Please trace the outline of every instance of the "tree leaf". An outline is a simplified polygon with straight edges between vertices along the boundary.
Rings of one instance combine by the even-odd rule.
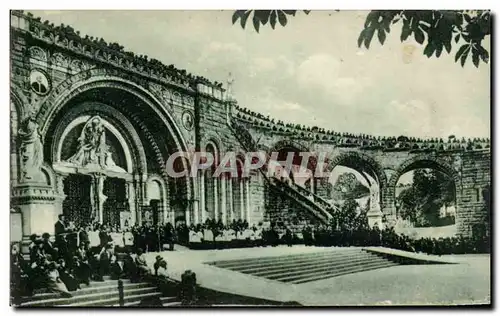
[[[477,48],[478,48],[479,55],[483,61],[483,62],[488,63],[489,61],[489,54],[487,50],[483,47],[479,45]]]
[[[245,10],[237,10],[233,13],[232,20],[232,24],[235,24],[236,23],[238,19],[240,19],[245,12]]]
[[[459,43],[458,42],[460,39],[460,33],[456,35],[455,38],[455,43]]]
[[[257,15],[262,25],[266,25],[269,19],[271,11],[269,10],[256,10],[254,14]]]
[[[270,15],[270,22],[272,29],[276,29],[275,28],[277,17],[277,15],[276,10],[272,10],[271,14]]]
[[[374,34],[375,28],[369,28],[367,29],[366,30],[365,39],[364,43],[366,48],[369,49],[370,44]]]
[[[285,14],[295,16],[295,15],[297,11],[298,10],[283,10],[283,11]]]
[[[283,26],[286,26],[287,22],[287,20],[286,15],[281,11],[279,10],[277,11],[278,15],[278,19],[279,23]]]
[[[457,62],[459,58],[463,55],[468,48],[470,48],[470,44],[465,44],[461,46],[457,52],[455,56],[455,62]]]
[[[312,11],[310,10],[303,10],[303,12],[307,15]]]
[[[448,53],[452,52],[451,51],[452,46],[451,45],[451,41],[446,41],[444,44],[445,48]]]
[[[441,43],[439,43],[436,48],[436,57],[438,57],[439,58],[442,52],[443,48],[443,44]]]
[[[432,56],[435,50],[435,47],[433,43],[431,42],[429,42],[426,46],[423,53],[425,53],[423,54],[429,58]]]
[[[468,46],[467,47],[464,52],[460,58],[461,59],[461,63],[462,67],[464,66],[470,50],[471,45],[470,47],[470,45]]]
[[[378,29],[378,38],[381,44],[383,45],[386,39],[386,34],[384,30],[382,29]]]
[[[479,53],[477,49],[473,49],[472,52],[472,59],[473,63],[476,67],[477,69],[479,65]]]
[[[408,37],[409,37],[412,32],[409,26],[409,23],[405,19],[402,29],[401,38],[401,42],[406,41]]]
[[[260,20],[258,14],[254,13],[253,20],[253,24],[255,29],[257,33],[259,33],[260,25]]]
[[[241,27],[244,29],[246,25],[247,20],[250,15],[252,11],[250,10],[247,11],[242,15],[240,19]]]
[[[357,43],[358,43],[358,47],[362,47],[361,46],[365,38],[366,29],[363,29],[360,33],[360,35],[359,35]]]
[[[378,24],[378,21],[380,14],[378,11],[370,11],[366,18],[364,27],[367,28],[371,25],[376,24]]]
[[[419,44],[423,44],[423,43],[425,39],[423,31],[418,27],[414,29],[414,35],[415,39]]]
[[[464,12],[463,16],[467,23],[471,23],[472,18],[471,17],[469,14],[465,13]]]

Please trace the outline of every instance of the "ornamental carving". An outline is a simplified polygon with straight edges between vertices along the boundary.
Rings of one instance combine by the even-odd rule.
[[[194,119],[192,113],[189,111],[185,111],[182,115],[182,123],[186,130],[192,130],[194,126]]]
[[[47,54],[44,50],[39,47],[35,46],[31,47],[30,46],[29,51],[30,57],[38,60],[47,62],[48,60]]]
[[[69,65],[69,58],[60,53],[55,53],[52,57],[52,63],[55,65],[59,67],[67,68]]]
[[[166,89],[160,85],[155,83],[149,83],[149,88],[152,93],[159,98],[160,101],[166,106],[170,108],[171,106],[172,98],[172,94],[170,90]]]
[[[29,116],[22,124],[18,132],[20,144],[21,168],[21,182],[41,182],[45,181],[41,168],[43,161],[43,147],[39,133],[37,124],[33,116]]]
[[[34,70],[30,73],[29,82],[31,88],[36,94],[41,95],[46,95],[50,90],[50,82],[47,76],[42,72],[38,70]]]
[[[106,138],[105,129],[102,120],[99,116],[94,116],[86,122],[78,140],[79,144],[77,152],[68,159],[65,164],[78,167],[86,167],[94,169],[104,169],[116,172],[127,172],[119,166],[118,167],[114,161],[108,145],[106,143]]]

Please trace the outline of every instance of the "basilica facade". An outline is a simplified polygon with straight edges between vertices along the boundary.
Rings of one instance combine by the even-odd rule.
[[[290,225],[305,220],[328,221],[327,200],[330,183],[323,178],[311,178],[305,186],[292,185],[284,189],[266,177],[264,173],[255,170],[249,177],[212,176],[214,169],[198,170],[195,176],[171,177],[165,168],[169,157],[178,152],[209,152],[215,157],[221,157],[228,152],[235,153],[238,166],[244,165],[247,152],[325,152],[329,172],[337,165],[350,167],[362,173],[370,184],[371,202],[369,217],[372,224],[383,224],[396,216],[395,189],[397,180],[403,173],[416,168],[435,168],[452,177],[456,188],[457,224],[461,233],[468,234],[474,224],[482,221],[484,214],[482,192],[489,186],[491,158],[489,140],[422,140],[405,137],[374,138],[368,135],[349,135],[316,128],[286,125],[245,109],[219,84],[163,64],[156,60],[124,51],[118,44],[82,37],[69,26],[56,27],[21,11],[11,11],[11,89],[10,118],[11,144],[10,148],[11,178],[11,239],[21,241],[32,234],[53,233],[58,214],[63,214],[77,225],[97,222],[123,228],[145,223],[156,224],[184,222],[189,225],[203,222],[209,218],[226,223],[240,219],[252,224],[273,221]],[[177,171],[190,170],[190,159],[176,159],[172,167]]]

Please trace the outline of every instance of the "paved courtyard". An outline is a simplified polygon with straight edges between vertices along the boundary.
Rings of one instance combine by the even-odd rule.
[[[383,304],[420,305],[490,303],[490,255],[466,255],[452,257],[461,263],[457,264],[435,265],[417,265],[399,266],[347,275],[325,280],[308,283],[301,286],[303,298],[302,302],[308,305],[366,305]]]
[[[191,269],[197,273],[199,283],[204,286],[226,292],[270,299],[280,301],[295,301],[307,306],[358,305],[392,304],[403,305],[469,304],[474,303],[489,303],[490,291],[490,255],[480,255],[442,256],[442,258],[459,264],[416,265],[398,266],[352,274],[298,285],[292,285],[273,281],[207,265],[202,262],[302,253],[327,251],[332,248],[293,246],[295,247],[260,248],[202,251],[195,251],[180,249],[174,252],[162,252],[169,265],[169,270],[174,278],[180,278],[180,274],[187,269]],[[148,257],[151,265],[153,264],[155,253],[149,253]]]

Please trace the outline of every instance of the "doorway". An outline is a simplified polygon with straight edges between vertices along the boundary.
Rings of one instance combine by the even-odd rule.
[[[89,176],[77,174],[70,174],[63,180],[64,188],[64,194],[67,196],[63,202],[63,213],[68,221],[74,222],[75,225],[79,226],[86,225],[92,222],[91,186],[91,177]]]

